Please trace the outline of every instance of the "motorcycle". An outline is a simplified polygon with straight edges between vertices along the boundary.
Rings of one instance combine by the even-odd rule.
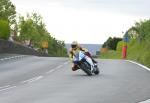
[[[85,72],[86,74],[90,76],[94,74],[97,75],[99,74],[99,70],[98,66],[95,66],[91,58],[86,55],[85,55],[83,51],[79,51],[75,53],[73,57],[73,61],[77,66],[79,68]]]

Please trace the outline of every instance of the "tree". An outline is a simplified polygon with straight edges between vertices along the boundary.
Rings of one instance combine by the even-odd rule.
[[[37,13],[33,13],[32,15],[27,14],[26,20],[25,17],[21,16],[19,18],[19,28],[18,26],[20,34],[19,39],[22,41],[28,40],[30,41],[29,45],[32,44],[33,44],[38,47],[40,47],[41,40],[45,37],[45,35],[44,37],[45,33],[47,33],[45,28],[44,25],[45,27],[44,22],[43,24],[41,18],[37,19],[39,20],[36,19],[37,17],[33,15]]]
[[[114,37],[112,41],[113,46],[112,44],[112,50],[116,50],[117,49],[117,45],[119,41],[122,41],[122,38]]]
[[[45,25],[42,20],[42,18],[39,14],[35,13],[30,14],[32,15],[27,14],[26,19],[24,18],[26,17],[20,16],[19,23],[19,29],[18,27],[20,34],[20,35],[18,39],[23,42],[27,40],[30,41],[29,45],[32,44],[34,48],[40,48],[40,51],[44,52],[46,48],[41,45],[44,44],[48,42],[48,48],[47,48],[50,55],[53,56],[65,56],[67,55],[67,51],[65,47],[65,43],[62,41],[56,39],[52,37],[51,36],[49,32],[47,30]]]
[[[117,46],[117,43],[123,39],[121,38],[113,37],[115,38],[109,37],[105,43],[104,41],[104,45],[103,43],[102,47],[107,48],[112,50],[116,50]]]
[[[150,41],[150,19],[148,20],[146,20],[138,22],[135,23],[135,26],[131,27],[128,31],[128,33],[131,39],[138,39],[140,41],[147,39],[149,39]]]
[[[130,39],[134,39],[138,38],[139,34],[139,33],[136,27],[133,26],[127,31],[130,38]]]
[[[8,21],[2,20],[0,20],[0,38],[7,40],[8,39],[10,34],[10,30]]]
[[[149,20],[145,20],[138,23],[137,22],[135,26],[137,29],[139,34],[138,38],[140,38],[142,40],[149,39],[150,41],[150,18]]]
[[[14,23],[15,23],[16,20],[15,19],[16,14],[15,16],[16,13],[16,8],[15,7],[10,0],[1,0],[0,3],[0,19],[8,21],[10,25]]]

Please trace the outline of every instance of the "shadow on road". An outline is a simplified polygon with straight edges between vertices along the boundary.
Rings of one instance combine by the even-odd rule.
[[[74,74],[70,76],[75,77],[79,77],[92,78],[99,78],[105,80],[116,80],[118,77],[114,75],[108,74],[102,74],[89,76],[83,73],[84,74]]]

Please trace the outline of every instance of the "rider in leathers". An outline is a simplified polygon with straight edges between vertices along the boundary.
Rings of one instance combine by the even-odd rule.
[[[91,55],[86,48],[82,48],[76,41],[73,41],[71,45],[71,47],[69,51],[69,56],[72,62],[73,60],[73,56],[75,53],[76,52],[83,51],[85,54],[86,55],[90,57],[95,65],[97,65],[97,62],[93,59]],[[79,69],[76,64],[73,63],[72,68],[73,71],[75,71]]]

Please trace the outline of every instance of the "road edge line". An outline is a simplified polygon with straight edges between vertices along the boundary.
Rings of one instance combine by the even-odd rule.
[[[126,61],[137,65],[149,71],[150,71],[150,67],[149,69],[148,67],[134,61],[128,60],[124,60]],[[150,101],[150,99],[147,99],[147,100],[139,102],[137,103],[149,103]]]
[[[147,100],[139,102],[140,103],[150,103],[150,99],[147,99]]]
[[[124,60],[129,62],[135,64],[149,71],[150,71],[150,67],[149,69],[148,67],[141,64],[134,61],[128,60]]]

